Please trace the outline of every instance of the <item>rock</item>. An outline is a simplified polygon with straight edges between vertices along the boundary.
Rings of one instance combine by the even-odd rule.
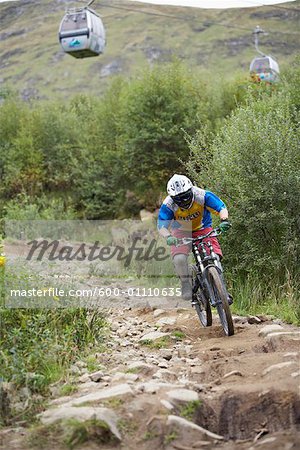
[[[173,415],[169,415],[167,419],[167,425],[170,426],[175,426],[177,429],[182,430],[188,431],[188,432],[193,430],[199,432],[199,434],[204,435],[212,439],[220,441],[225,439],[222,436],[218,435],[207,430],[184,418]]]
[[[236,370],[234,370],[230,372],[225,374],[223,377],[223,379],[225,379],[232,376],[238,376],[243,377],[243,375],[240,371]]]
[[[256,316],[248,316],[247,318],[247,322],[250,324],[258,324],[262,322],[260,318]]]
[[[117,332],[117,335],[121,338],[123,338],[129,335],[129,329],[127,328],[121,328],[123,329],[119,329]]]
[[[247,323],[247,317],[239,316],[237,316],[233,315],[232,318],[233,318],[233,322],[238,324],[238,323],[242,324]]]
[[[75,407],[69,406],[67,407],[63,406],[56,408],[50,409],[45,411],[39,415],[40,419],[43,424],[48,425],[60,420],[63,421],[71,419],[75,419],[83,422],[92,419],[96,419],[105,423],[109,428],[112,434],[121,442],[121,436],[119,431],[117,427],[117,421],[118,419],[115,413],[111,410],[107,408],[93,407]]]
[[[169,333],[165,333],[157,331],[153,331],[153,332],[148,333],[143,336],[139,339],[140,343],[142,341],[154,341],[163,337],[167,336],[168,334]]]
[[[157,327],[158,326],[169,325],[174,325],[176,321],[176,319],[171,317],[164,317],[160,319],[156,322]]]
[[[160,379],[169,382],[177,381],[178,379],[178,374],[169,370],[165,369],[159,369],[158,371],[153,374],[153,379]]]
[[[176,404],[182,404],[194,401],[197,401],[199,398],[198,393],[194,391],[186,389],[175,389],[167,392],[168,399],[169,399],[171,403]]]
[[[270,366],[262,372],[263,377],[264,376],[271,372],[284,369],[285,368],[289,367],[296,364],[296,362],[294,361],[289,361],[285,362],[276,364]]]
[[[160,402],[162,405],[163,406],[168,410],[170,411],[174,409],[174,407],[171,403],[164,399],[161,399]]]
[[[78,367],[80,368],[84,368],[88,365],[84,362],[82,361],[78,361],[74,364]]]
[[[204,374],[205,372],[204,368],[202,367],[204,366],[195,366],[191,367],[191,374]]]
[[[284,329],[281,325],[275,324],[271,324],[273,325],[266,325],[259,331],[258,335],[262,337],[266,337],[268,334],[279,331],[284,330]]]
[[[290,349],[294,347],[299,348],[300,338],[300,332],[296,331],[283,331],[281,332],[274,332],[267,335],[266,339],[267,345],[274,351],[279,350],[282,346],[283,348],[287,347]]]
[[[71,365],[70,370],[69,368],[69,373],[72,375],[80,375],[81,373],[81,371],[79,367],[75,365]]]
[[[147,412],[152,410],[153,408],[157,409],[157,400],[155,397],[143,396],[139,396],[141,397],[136,397],[130,402],[126,404],[126,413],[138,412],[141,417],[144,417],[147,413]],[[129,450],[128,447],[127,450]]]
[[[65,405],[66,407],[70,406],[79,405],[83,403],[91,402],[95,402],[105,400],[111,398],[117,397],[132,396],[133,392],[131,388],[128,384],[124,383],[125,384],[121,384],[99,390],[86,395],[84,395],[78,398],[73,399]]]
[[[272,444],[277,440],[276,437],[268,437],[266,438],[265,438],[257,442],[256,446],[262,446],[266,444],[271,444],[272,442]]]
[[[107,386],[107,383],[103,382],[100,382],[96,383],[92,381],[87,381],[89,382],[85,382],[77,386],[79,391],[84,393],[87,392],[98,390]]]
[[[143,361],[136,361],[134,362],[133,362],[127,366],[127,370],[137,371],[138,372],[146,374],[149,374],[153,372],[154,368],[152,364],[148,364]],[[152,360],[151,361],[152,363]]]
[[[294,372],[290,375],[294,378],[299,377],[300,375],[300,370],[296,372]]]
[[[153,315],[155,318],[161,315],[166,313],[166,311],[162,309],[155,309],[153,313]]]
[[[90,381],[90,377],[88,373],[85,373],[85,374],[81,376],[78,380],[80,383],[86,383],[86,382]]]
[[[128,381],[137,381],[139,378],[139,374],[129,373],[118,372],[113,375],[112,379],[113,383],[115,381],[119,381],[123,379],[127,380]]]
[[[286,353],[282,356],[285,358],[289,358],[293,357],[297,358],[299,353],[297,352],[289,352],[287,353]]]
[[[169,366],[170,365],[166,362],[164,361],[160,361],[162,362],[159,362],[158,367],[167,369]]]
[[[96,382],[99,382],[102,378],[104,375],[105,374],[101,371],[96,371],[98,372],[94,372],[90,374],[89,373],[89,377],[92,381]]]
[[[139,383],[135,386],[136,391],[139,392],[149,393],[154,394],[156,393],[163,388],[170,389],[174,388],[174,384],[173,383],[169,383],[156,381],[147,381],[149,382]]]
[[[173,351],[170,349],[160,349],[160,356],[165,359],[169,361],[170,360],[171,360],[173,355]]]

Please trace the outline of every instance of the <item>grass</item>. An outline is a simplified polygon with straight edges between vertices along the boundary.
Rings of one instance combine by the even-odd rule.
[[[130,369],[126,369],[124,373],[135,374],[139,373],[139,368],[128,368]]]
[[[160,338],[155,340],[156,341],[148,340],[147,339],[142,341],[141,340],[141,345],[146,346],[151,349],[157,349],[166,348],[170,346],[171,344],[171,340],[170,336],[164,336]]]
[[[177,340],[182,340],[186,337],[185,333],[180,330],[175,330],[172,332],[172,336]]]
[[[87,370],[90,372],[94,372],[98,370],[101,370],[102,367],[97,360],[97,359],[95,356],[89,355],[85,360],[87,364]]]
[[[174,441],[178,436],[177,432],[174,431],[170,433],[166,435],[165,434],[164,441],[164,445],[167,445]]]
[[[144,440],[149,440],[154,439],[160,435],[155,431],[148,431],[144,434],[143,439]]]
[[[119,419],[117,424],[118,428],[123,435],[132,435],[137,431],[138,427],[138,425],[130,419],[122,418],[123,419]]]
[[[183,417],[188,420],[192,421],[194,417],[196,411],[201,404],[201,402],[200,400],[197,400],[189,402],[187,404],[181,407],[179,413],[181,417]]]
[[[104,421],[93,419],[82,422],[74,419],[71,419],[63,422],[45,426],[45,425],[33,427],[30,432],[27,442],[30,448],[41,450],[45,449],[54,448],[58,449],[63,448],[73,449],[88,442],[94,442],[96,445],[101,446],[107,444],[112,444],[116,442],[116,438],[112,434],[108,426]]]
[[[121,407],[124,403],[124,399],[115,397],[113,397],[107,400],[103,401],[103,403],[106,407],[115,409]]]
[[[235,282],[232,292],[234,302],[231,308],[234,313],[241,315],[270,315],[279,318],[288,323],[300,325],[300,306],[299,289],[297,285],[287,283],[283,286],[269,285],[261,283],[257,280],[253,279],[254,280],[249,280],[245,283],[239,280]]]
[[[78,387],[76,385],[72,384],[65,384],[61,387],[60,391],[60,395],[63,396],[67,396],[78,391]]]

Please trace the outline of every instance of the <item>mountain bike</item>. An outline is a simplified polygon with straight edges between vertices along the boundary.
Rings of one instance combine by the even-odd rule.
[[[180,238],[180,244],[192,244],[192,252],[196,263],[189,266],[192,282],[192,306],[195,308],[201,323],[205,327],[212,326],[212,308],[216,308],[220,319],[221,324],[226,335],[230,336],[234,334],[234,327],[229,304],[229,295],[227,290],[219,257],[214,251],[212,243],[208,238],[211,236],[217,236],[222,233],[219,227],[217,227],[205,235],[192,238]]]

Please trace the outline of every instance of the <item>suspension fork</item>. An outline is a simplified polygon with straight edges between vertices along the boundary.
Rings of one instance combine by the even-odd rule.
[[[202,291],[204,286],[203,283],[203,279],[202,275],[204,272],[205,267],[204,266],[199,250],[196,244],[194,243],[193,242],[192,249],[196,264],[197,267],[199,272],[199,276],[196,277],[196,281],[193,287],[193,293],[197,292],[199,286]]]

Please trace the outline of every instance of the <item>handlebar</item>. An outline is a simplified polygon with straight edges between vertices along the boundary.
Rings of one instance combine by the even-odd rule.
[[[214,237],[219,235],[222,234],[220,227],[217,227],[215,228],[206,234],[202,236],[193,237],[179,238],[178,239],[178,243],[176,246],[176,247],[184,244],[187,244],[198,241],[202,241],[210,236]]]

